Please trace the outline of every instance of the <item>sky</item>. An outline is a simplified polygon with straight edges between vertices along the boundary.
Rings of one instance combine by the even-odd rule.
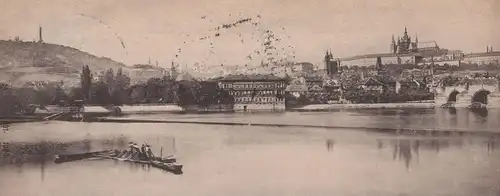
[[[111,0],[2,0],[2,10],[0,14],[0,39],[7,40],[18,36],[23,40],[31,41],[38,38],[38,26],[43,26],[43,38],[45,42],[70,46],[95,55],[108,57],[128,65],[158,61],[159,66],[169,67],[172,61],[191,67],[197,64],[217,65],[224,64],[228,65],[259,64],[262,57],[254,55],[250,61],[247,56],[260,47],[264,30],[270,30],[281,38],[281,45],[277,48],[286,56],[298,62],[321,63],[327,48],[336,57],[346,57],[360,54],[389,52],[391,36],[402,36],[405,25],[411,38],[418,36],[419,41],[436,41],[440,47],[468,52],[485,52],[487,44],[500,51],[500,0],[309,0],[257,0],[251,1],[229,0]],[[226,23],[232,23],[244,18],[252,18],[252,22],[258,22],[258,26],[243,24],[231,29],[224,29],[217,38],[211,29]],[[197,39],[208,35],[212,38],[205,40]],[[280,50],[281,46],[291,46],[284,50]]]

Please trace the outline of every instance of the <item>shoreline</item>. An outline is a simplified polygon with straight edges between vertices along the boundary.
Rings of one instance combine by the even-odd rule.
[[[323,112],[336,111],[344,109],[424,109],[441,108],[433,102],[410,102],[408,103],[384,103],[362,104],[315,104],[281,110],[275,110],[263,108],[246,111],[235,110],[231,111],[209,111],[205,110],[195,111],[186,110],[179,106],[173,104],[161,105],[154,105],[150,104],[146,105],[134,105],[112,106],[114,107],[92,105],[84,107],[83,112],[84,116],[91,118],[107,116],[139,115],[164,114],[206,114],[229,113],[258,113],[263,112],[267,113],[300,112]],[[37,119],[41,116],[46,116],[64,111],[65,111],[65,107],[55,106],[48,106],[49,110],[38,110],[32,115],[20,117],[25,119],[33,118]],[[119,108],[119,112],[114,109],[112,108]],[[463,107],[453,107],[458,109]],[[490,109],[495,107],[486,107]],[[9,119],[7,116],[4,120]]]
[[[364,104],[318,104],[308,105],[296,108],[290,108],[285,111],[326,111],[334,109],[374,109],[381,108],[379,109],[388,108],[433,108],[437,106],[432,102],[415,102],[413,103],[386,103]],[[173,105],[138,105],[132,106],[128,105],[126,106],[119,106],[122,111],[122,114],[149,114],[172,113],[194,113],[191,111],[184,111],[181,106]],[[266,111],[269,109],[257,109],[254,111]],[[226,112],[207,112],[210,113],[228,113]],[[196,113],[204,113],[203,111],[193,112]],[[93,107],[101,107],[99,106],[90,106]],[[236,112],[242,112],[240,111],[233,111]]]
[[[343,109],[387,109],[410,108],[422,109],[431,108],[436,108],[436,105],[434,103],[424,102],[418,102],[414,103],[385,103],[363,104],[323,104],[309,105],[297,108],[292,108],[287,110],[292,111],[299,111],[297,112],[304,111],[310,112],[313,111],[325,111]]]

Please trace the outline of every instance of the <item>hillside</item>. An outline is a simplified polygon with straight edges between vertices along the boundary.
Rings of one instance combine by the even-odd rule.
[[[111,68],[116,69],[121,67],[127,69],[124,64],[114,61],[108,58],[95,56],[71,47],[53,44],[32,42],[10,41],[0,40],[0,82],[4,82],[11,81],[14,85],[24,83],[28,81],[63,81],[72,83],[79,81],[81,66],[88,65],[92,72],[99,72]]]

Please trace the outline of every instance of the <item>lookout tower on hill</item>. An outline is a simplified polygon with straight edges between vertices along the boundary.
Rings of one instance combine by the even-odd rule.
[[[39,38],[38,42],[41,43],[43,43],[43,41],[42,28],[43,27],[39,26]]]

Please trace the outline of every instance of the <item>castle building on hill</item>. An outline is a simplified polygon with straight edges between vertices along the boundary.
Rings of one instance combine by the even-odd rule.
[[[486,52],[465,54],[459,50],[449,50],[444,48],[440,48],[435,41],[419,42],[417,35],[414,40],[409,36],[406,26],[402,37],[392,38],[390,45],[390,52],[386,53],[368,54],[354,56],[350,57],[334,59],[331,53],[327,53],[325,57],[325,66],[327,70],[331,66],[331,62],[337,61],[340,67],[366,67],[377,68],[377,66],[392,65],[411,65],[427,67],[428,66],[462,66],[469,65],[480,66],[485,65],[500,66],[500,52],[494,51],[492,47],[488,45]]]
[[[371,67],[375,68],[377,62],[381,65],[416,65],[423,61],[426,57],[430,56],[441,55],[443,51],[439,47],[435,41],[427,42],[420,42],[416,36],[414,41],[408,34],[406,26],[402,37],[398,36],[397,41],[393,35],[390,45],[390,51],[387,53],[382,53],[359,55],[351,57],[342,58],[336,59],[341,67]]]
[[[406,54],[414,52],[418,52],[418,37],[415,38],[415,42],[412,42],[411,38],[412,37],[408,36],[407,28],[405,26],[405,30],[402,38],[398,37],[397,42],[395,41],[394,36],[393,34],[392,39],[392,41],[390,47],[392,55],[393,54]]]

